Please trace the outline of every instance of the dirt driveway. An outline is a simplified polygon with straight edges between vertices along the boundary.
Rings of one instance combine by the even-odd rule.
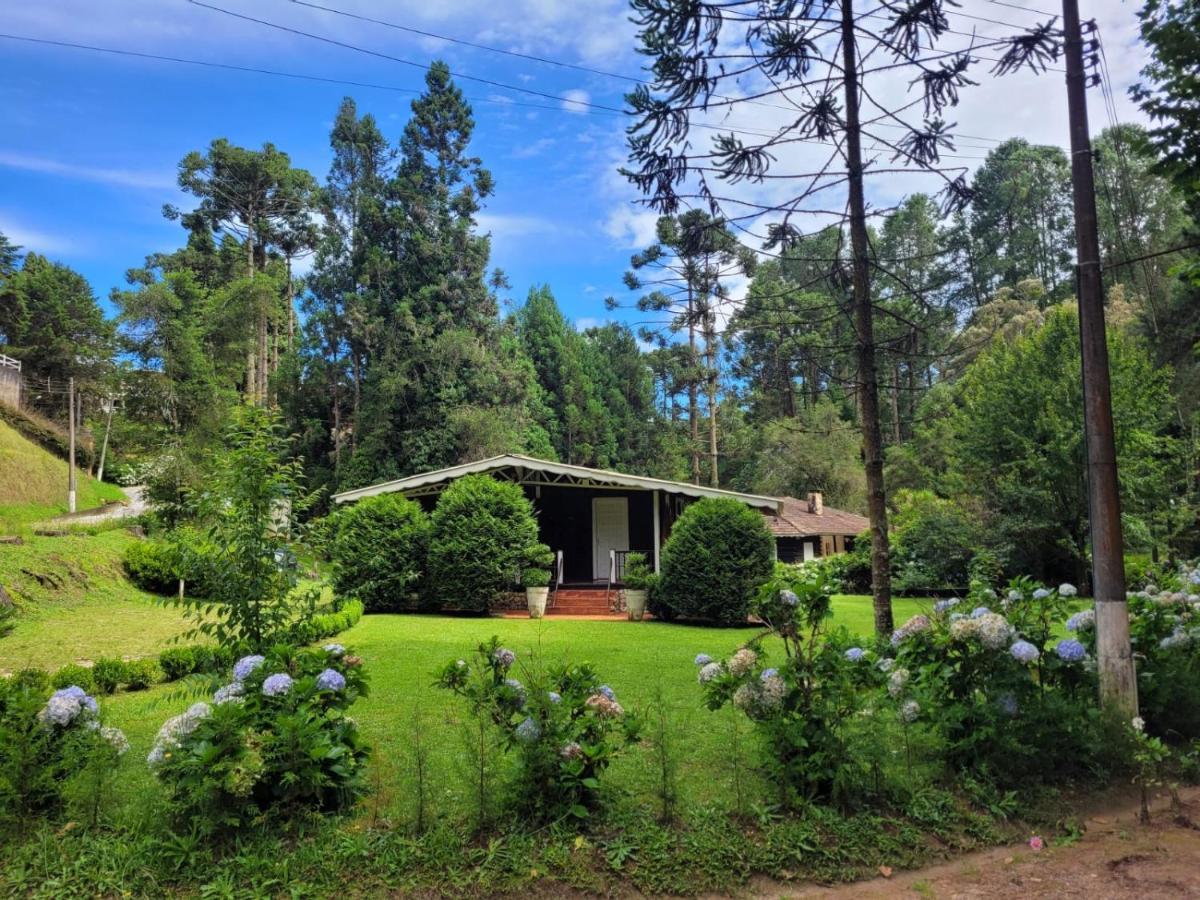
[[[1200,787],[1183,791],[1184,806],[1181,816],[1170,813],[1165,797],[1157,801],[1150,825],[1139,825],[1136,805],[1099,813],[1085,819],[1086,832],[1074,842],[1037,851],[1024,844],[977,852],[945,864],[911,872],[895,872],[889,877],[832,888],[780,884],[756,880],[749,893],[756,898],[861,898],[925,897],[946,900],[957,898],[1081,898],[1088,900],[1157,900],[1161,898],[1200,897]]]

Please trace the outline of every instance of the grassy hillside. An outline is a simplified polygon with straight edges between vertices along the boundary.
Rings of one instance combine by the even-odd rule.
[[[18,607],[15,629],[0,639],[0,673],[34,665],[52,670],[68,662],[92,661],[101,656],[141,656],[157,654],[171,638],[186,628],[177,609],[165,607],[152,595],[139,590],[126,579],[121,561],[126,547],[138,538],[124,529],[109,529],[94,534],[82,533],[59,537],[27,536],[23,545],[0,545],[0,581]]]
[[[19,530],[22,525],[67,511],[67,463],[23,436],[8,424],[0,421],[0,533]],[[98,506],[108,501],[123,499],[124,495],[116,486],[100,483],[80,472],[77,478],[78,506],[81,510]]]

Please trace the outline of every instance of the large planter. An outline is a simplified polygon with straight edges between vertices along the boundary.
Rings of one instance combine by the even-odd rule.
[[[530,618],[539,619],[543,617],[545,612],[549,591],[549,587],[526,587],[526,594],[527,604]]]
[[[644,589],[626,589],[624,593],[629,621],[641,621],[645,613],[648,591]]]

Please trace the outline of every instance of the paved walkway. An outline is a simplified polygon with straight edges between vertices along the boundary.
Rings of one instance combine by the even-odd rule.
[[[149,509],[144,496],[145,488],[141,486],[121,487],[127,498],[125,501],[114,501],[97,508],[69,513],[56,517],[41,525],[67,525],[71,526],[100,524],[107,521],[138,517]]]

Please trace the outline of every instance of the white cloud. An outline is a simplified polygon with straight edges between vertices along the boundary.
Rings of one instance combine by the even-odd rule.
[[[28,227],[5,215],[0,214],[0,231],[14,244],[20,246],[23,250],[46,254],[63,254],[75,252],[81,249],[78,244],[60,235],[51,234],[34,228]]]
[[[510,239],[554,232],[556,228],[555,223],[548,219],[533,215],[526,215],[483,212],[475,216],[477,225],[480,231],[492,233],[494,239]]]
[[[562,93],[562,107],[569,112],[580,114],[586,114],[587,110],[587,104],[590,103],[590,93],[581,89],[571,89]]]
[[[656,238],[656,226],[658,215],[648,210],[638,209],[629,203],[623,203],[610,211],[604,223],[604,232],[623,249],[642,249],[654,243]]]
[[[523,143],[518,145],[511,150],[510,156],[517,159],[531,158],[554,146],[557,142],[552,138],[542,138],[531,142]]]
[[[161,190],[173,188],[176,182],[169,174],[152,170],[136,170],[80,165],[43,157],[0,150],[0,167],[11,168],[35,173],[126,187]]]

